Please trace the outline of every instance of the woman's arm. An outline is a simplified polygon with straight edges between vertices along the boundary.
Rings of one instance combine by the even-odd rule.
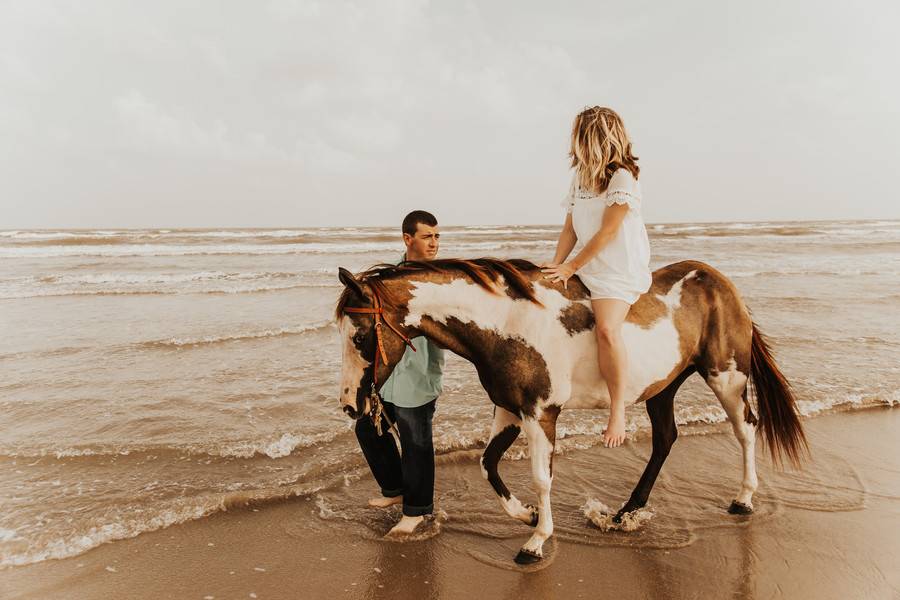
[[[572,214],[568,213],[562,230],[559,236],[557,247],[552,264],[560,264],[567,258],[576,245],[577,237],[572,222]]]
[[[542,270],[545,278],[554,281],[561,281],[565,283],[578,270],[598,254],[616,235],[629,209],[628,204],[617,204],[606,207],[604,211],[599,231],[589,240],[575,258],[566,263],[546,266]],[[559,258],[563,235],[560,235],[560,247],[556,253]],[[571,247],[566,254],[571,253]],[[571,218],[570,214],[567,223]]]
[[[616,236],[623,221],[628,212],[629,208],[628,204],[620,204],[616,203],[606,207],[603,214],[599,231],[587,242],[582,250],[570,262],[576,271],[582,267],[592,259]]]

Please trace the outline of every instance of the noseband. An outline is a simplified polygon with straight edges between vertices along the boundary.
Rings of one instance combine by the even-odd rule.
[[[382,330],[382,325],[385,324],[405,342],[415,353],[416,349],[408,337],[403,334],[398,328],[388,321],[384,313],[383,305],[376,291],[372,287],[373,303],[373,308],[364,308],[344,307],[343,312],[348,313],[373,315],[375,323],[374,328],[376,340],[376,345],[374,356],[373,377],[369,397],[371,407],[368,414],[373,421],[378,435],[382,436],[382,417],[387,420],[389,425],[399,437],[399,432],[394,424],[383,410],[382,404],[383,400],[379,392],[377,373],[380,356],[382,363],[387,364],[387,358],[383,343]]]

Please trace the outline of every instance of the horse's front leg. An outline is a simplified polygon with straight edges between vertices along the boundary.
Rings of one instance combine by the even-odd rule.
[[[541,560],[543,556],[542,549],[544,542],[553,534],[553,525],[550,500],[550,495],[552,480],[552,461],[555,442],[556,422],[561,407],[550,405],[539,411],[537,418],[523,418],[523,427],[527,437],[532,468],[533,482],[539,498],[539,508],[538,521],[535,532],[520,550],[515,559],[517,564],[530,564]]]
[[[499,462],[506,451],[517,438],[521,430],[521,419],[516,415],[505,409],[495,406],[494,415],[490,437],[481,459],[482,475],[488,480],[498,497],[503,508],[507,514],[532,526],[536,525],[538,521],[538,511],[534,506],[522,504],[509,490],[501,478],[498,469]]]

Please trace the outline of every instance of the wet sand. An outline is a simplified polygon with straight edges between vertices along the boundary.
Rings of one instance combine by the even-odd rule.
[[[465,516],[448,513],[441,532],[427,540],[402,543],[382,541],[376,534],[390,526],[390,512],[375,518],[372,536],[358,536],[359,524],[344,518],[324,518],[322,505],[311,497],[231,511],[101,546],[75,557],[0,570],[0,596],[7,599],[208,598],[599,598],[900,598],[900,410],[875,409],[822,416],[804,421],[815,459],[805,469],[817,477],[818,486],[804,489],[808,497],[779,502],[779,491],[795,474],[769,476],[760,459],[761,493],[756,497],[757,514],[746,518],[723,515],[731,497],[708,498],[717,520],[727,526],[691,527],[682,543],[650,544],[630,543],[667,526],[666,517],[653,518],[637,532],[604,534],[589,526],[585,517],[554,506],[558,529],[584,529],[588,545],[563,534],[545,546],[545,563],[525,570],[514,565],[511,558],[530,533],[528,528],[504,517],[484,481],[458,493],[475,496],[485,512],[496,512],[497,531],[508,531],[508,535],[479,534],[455,523],[465,522]],[[707,465],[709,444],[734,445],[729,433],[679,437],[651,500],[660,514],[711,472]],[[439,465],[438,488],[481,480],[476,462],[466,460]],[[525,461],[502,464],[518,483],[524,482]],[[566,478],[569,455],[558,457],[555,486]],[[641,439],[631,445],[639,457],[649,454],[649,440]],[[625,491],[640,473],[634,470],[620,489]],[[361,500],[368,491],[361,481],[354,492]],[[604,546],[604,535],[615,542]]]

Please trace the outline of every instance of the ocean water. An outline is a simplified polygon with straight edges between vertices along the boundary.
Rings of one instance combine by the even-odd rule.
[[[300,496],[319,504],[321,517],[367,522],[348,504],[374,491],[351,429],[336,400],[341,355],[331,315],[338,292],[337,267],[359,270],[376,263],[396,260],[403,249],[395,228],[0,231],[0,567],[76,555],[98,545],[253,502]],[[663,224],[649,226],[654,268],[686,258],[706,261],[734,280],[762,330],[772,339],[779,364],[793,384],[806,418],[850,407],[897,404],[900,393],[900,221]],[[451,355],[435,420],[440,504],[471,515],[453,526],[468,533],[490,530],[500,513],[487,483],[458,482],[452,465],[474,463],[489,431],[491,406],[471,365]],[[443,227],[441,257],[551,258],[559,227]],[[590,478],[597,462],[599,434],[607,416],[598,411],[564,411],[559,424],[560,449],[572,478]],[[692,377],[676,398],[676,415],[683,434],[714,431],[725,415],[704,383]],[[643,458],[622,450],[610,471],[630,486],[639,476]],[[570,483],[557,483],[553,495],[575,511],[588,492]],[[628,410],[629,428],[640,438],[649,425],[642,407]],[[514,461],[512,479],[527,485],[527,468]],[[734,441],[720,435],[709,447],[712,456]],[[507,455],[515,460],[526,454],[521,441]],[[675,546],[685,529],[671,526]],[[462,497],[453,490],[460,486],[473,489]]]

